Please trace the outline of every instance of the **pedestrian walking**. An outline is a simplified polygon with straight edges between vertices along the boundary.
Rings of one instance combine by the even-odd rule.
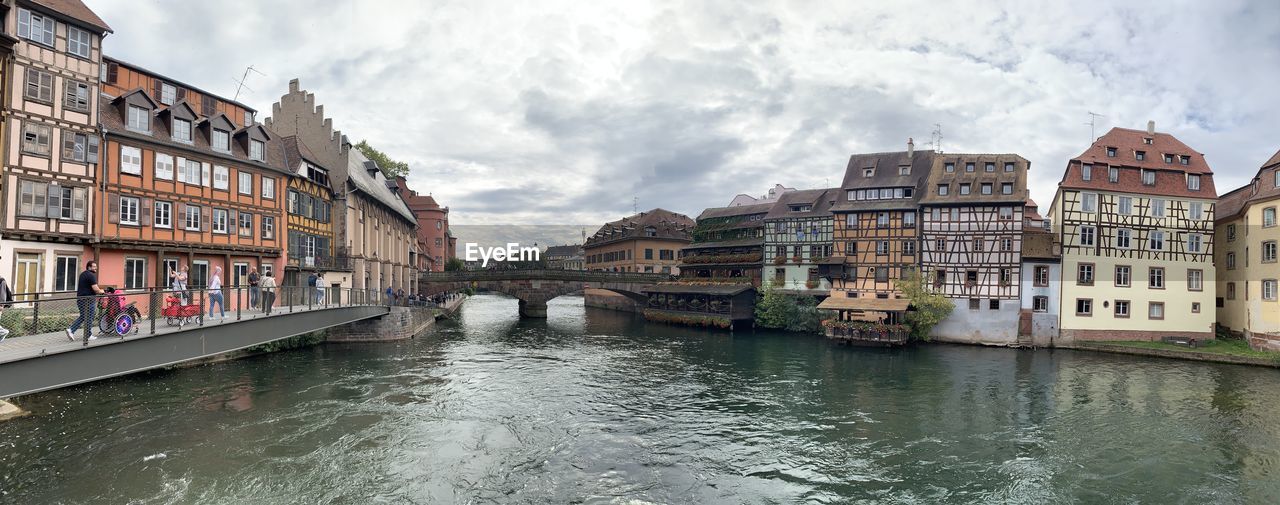
[[[323,274],[321,273],[316,275],[316,280],[315,303],[318,305],[323,304],[324,298],[324,281]]]
[[[405,294],[404,290],[402,288],[397,291],[397,304],[404,305],[406,301]]]
[[[269,273],[262,276],[260,280],[261,281],[263,310],[266,315],[270,315],[276,296],[276,282],[273,276]]]
[[[178,271],[169,271],[169,276],[171,280],[171,288],[182,300],[183,305],[189,304],[191,298],[187,288],[188,278],[188,266],[182,265]]]
[[[248,277],[249,287],[249,304],[252,309],[257,309],[260,301],[260,276],[255,268],[250,270]]]
[[[85,330],[84,344],[88,345],[88,341],[96,339],[92,334],[92,328],[94,324],[96,304],[95,295],[103,294],[104,290],[99,286],[97,277],[98,263],[92,260],[87,262],[85,270],[79,275],[77,283],[77,305],[79,316],[65,332],[70,341],[75,341],[75,335],[83,323]]]
[[[314,299],[316,289],[318,282],[318,277],[314,271],[308,275],[307,285],[309,289],[306,295],[310,299]]]
[[[9,287],[6,280],[2,277],[0,277],[0,315],[3,314],[4,309],[11,307],[14,298],[12,290]],[[0,342],[4,341],[10,333],[10,330],[1,325],[0,326]]]
[[[221,273],[222,271],[222,266],[217,266],[209,282],[208,288],[209,304],[209,318],[212,319],[214,314],[214,304],[218,306],[221,319],[225,319],[225,306],[223,300]]]
[[[394,305],[394,291],[392,287],[388,286],[385,290],[385,294],[387,301],[387,305]]]

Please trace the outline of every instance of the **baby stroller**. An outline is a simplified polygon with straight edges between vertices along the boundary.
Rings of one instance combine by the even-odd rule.
[[[165,318],[167,324],[182,326],[192,321],[200,316],[201,312],[201,306],[197,304],[184,304],[183,296],[177,293],[173,293],[166,296],[165,302],[166,304],[161,313]]]
[[[136,302],[124,303],[124,297],[121,292],[112,287],[105,288],[106,296],[99,299],[99,307],[102,311],[102,315],[99,320],[99,328],[102,334],[106,335],[113,334],[123,337],[131,332],[135,334],[139,333],[138,323],[141,319],[140,311],[136,307]]]

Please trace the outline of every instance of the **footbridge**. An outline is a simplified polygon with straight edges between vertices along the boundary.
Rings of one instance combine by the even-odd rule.
[[[545,318],[548,301],[556,297],[576,292],[586,288],[609,290],[642,303],[647,303],[647,297],[641,291],[661,282],[675,280],[674,275],[654,273],[589,271],[545,269],[511,269],[507,270],[483,270],[440,272],[428,272],[420,275],[420,284],[427,294],[464,287],[482,288],[512,296],[519,300],[519,312],[522,317]]]

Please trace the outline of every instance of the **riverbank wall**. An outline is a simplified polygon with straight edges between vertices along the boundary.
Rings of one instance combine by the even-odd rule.
[[[589,307],[606,309],[627,312],[639,312],[641,308],[632,299],[614,292],[600,289],[589,288],[583,290],[584,300],[584,306]]]

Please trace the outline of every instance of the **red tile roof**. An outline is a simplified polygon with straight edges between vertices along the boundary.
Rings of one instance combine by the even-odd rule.
[[[1215,221],[1223,221],[1233,218],[1243,211],[1251,204],[1280,198],[1280,187],[1277,187],[1275,171],[1280,171],[1280,151],[1265,162],[1253,179],[1243,186],[1221,196],[1215,210]],[[1256,184],[1257,192],[1253,189]]]
[[[29,0],[34,4],[54,13],[62,15],[80,23],[99,30],[103,32],[113,32],[106,22],[79,0]]]
[[[1122,192],[1193,198],[1216,199],[1217,194],[1213,181],[1213,173],[1202,154],[1193,150],[1171,135],[1158,132],[1149,136],[1146,131],[1121,128],[1114,128],[1097,140],[1083,153],[1070,161],[1060,185],[1064,188]],[[1141,183],[1141,169],[1156,171],[1156,184],[1148,186]],[[1200,175],[1200,190],[1193,191],[1187,188],[1187,175]],[[1085,182],[1081,173],[1082,164],[1093,164],[1091,180]],[[1111,165],[1120,168],[1117,182],[1109,182],[1108,169]],[[1116,157],[1107,157],[1107,148],[1116,148]],[[1136,151],[1145,151],[1145,160],[1136,160]],[[1189,156],[1188,165],[1182,165],[1178,157]],[[1173,155],[1172,163],[1165,163],[1164,154]],[[1149,138],[1153,141],[1150,145],[1144,142]]]

